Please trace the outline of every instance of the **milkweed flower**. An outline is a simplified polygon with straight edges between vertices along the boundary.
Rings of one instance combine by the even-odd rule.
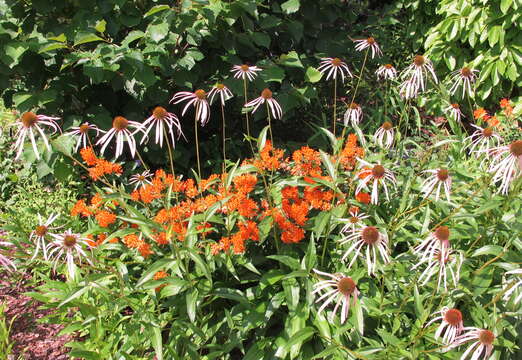
[[[41,126],[44,125],[50,127],[54,133],[61,131],[59,126],[55,121],[61,118],[42,115],[37,115],[32,112],[25,112],[18,121],[12,124],[18,128],[16,136],[17,138],[14,146],[17,151],[15,159],[18,160],[23,150],[25,138],[29,136],[33,149],[37,159],[40,159],[40,155],[38,151],[35,136],[35,132],[39,133],[45,145],[50,152],[51,150],[48,140]]]
[[[257,76],[257,72],[263,71],[262,70],[262,69],[256,66],[251,66],[244,64],[242,65],[234,65],[230,71],[233,73],[233,77],[237,79],[248,79],[249,81],[253,81]]]
[[[517,269],[515,270],[508,271],[503,275],[513,275],[519,278],[513,280],[513,281],[508,283],[507,278],[504,282],[503,289],[505,292],[502,298],[506,301],[509,301],[509,298],[518,291],[518,296],[513,296],[514,300],[514,304],[518,304],[522,299],[522,291],[517,290],[520,286],[522,289],[522,269]]]
[[[387,64],[380,66],[375,72],[377,76],[378,80],[382,78],[382,79],[387,80],[392,80],[396,78],[397,76],[397,71],[392,64]]]
[[[467,92],[470,97],[473,95],[473,91],[472,86],[475,82],[477,78],[478,70],[472,69],[468,67],[462,67],[464,68],[454,71],[452,74],[451,80],[454,82],[449,90],[452,96],[457,91],[460,86],[462,86],[462,99]]]
[[[436,186],[435,200],[439,202],[440,191],[443,186],[447,200],[450,201],[450,196],[452,181],[451,177],[448,170],[443,168],[438,168],[440,169],[425,170],[424,173],[432,174],[421,184],[421,191],[424,192],[424,197],[427,198],[434,190]]]
[[[149,170],[146,170],[140,174],[136,174],[131,176],[130,179],[129,184],[136,184],[134,190],[135,190],[139,187],[143,186],[147,184],[151,185],[153,183],[148,179],[153,176],[152,175]]]
[[[444,253],[437,249],[434,250],[433,257],[422,258],[416,265],[411,268],[415,270],[416,268],[427,264],[426,268],[421,274],[418,279],[422,286],[426,285],[434,275],[438,273],[437,292],[439,291],[441,283],[442,281],[444,288],[447,292],[448,271],[454,286],[457,286],[460,276],[460,271],[463,261],[463,257],[461,253],[455,254],[449,247]]]
[[[375,274],[377,262],[378,262],[377,253],[379,253],[384,263],[389,263],[390,259],[388,255],[388,239],[386,235],[382,233],[375,226],[366,226],[352,231],[340,241],[341,244],[352,243],[351,247],[346,251],[342,258],[343,262],[354,250],[355,253],[348,267],[349,269],[360,255],[364,252],[363,247],[365,247],[365,255],[368,273],[368,275]]]
[[[326,80],[329,80],[330,78],[335,79],[337,78],[337,74],[339,73],[344,83],[345,76],[352,77],[353,76],[345,62],[338,58],[322,58],[318,70],[322,73],[328,72],[327,75]]]
[[[185,137],[182,131],[179,118],[175,114],[168,112],[165,108],[158,106],[154,108],[151,116],[146,119],[141,125],[141,129],[146,129],[140,144],[141,144],[148,138],[148,134],[155,125],[155,143],[162,147],[164,139],[165,131],[167,128],[167,132],[170,136],[174,148],[175,146],[175,138],[174,133],[176,133],[178,140],[180,136]]]
[[[467,342],[474,341],[463,354],[460,359],[463,360],[467,358],[472,353],[471,360],[478,360],[482,357],[483,360],[489,359],[493,349],[493,343],[496,337],[492,331],[486,329],[482,329],[474,327],[464,327],[464,331],[468,331],[467,332],[457,337],[450,346],[450,348],[457,347]]]
[[[12,261],[7,257],[0,253],[0,265],[4,267],[7,271],[11,272],[16,270],[16,266],[13,261]],[[0,246],[10,246],[13,245],[7,242],[0,242]]]
[[[75,127],[71,127],[70,131],[67,132],[66,135],[73,136],[77,136],[78,138],[77,143],[75,149],[76,153],[81,145],[85,149],[88,145],[87,146],[88,138],[88,134],[89,130],[96,131],[96,136],[98,136],[100,132],[105,132],[100,130],[97,126],[88,122],[84,122],[79,126]]]
[[[205,91],[201,89],[199,89],[194,92],[183,91],[181,92],[177,92],[170,101],[172,103],[177,104],[184,101],[188,101],[182,111],[182,116],[184,116],[188,108],[192,105],[196,108],[196,120],[201,122],[201,126],[205,126],[208,121],[210,117],[210,106],[207,99],[207,95]]]
[[[516,140],[509,145],[492,148],[490,151],[494,153],[491,165],[488,170],[490,173],[494,174],[492,179],[493,183],[499,181],[501,182],[499,190],[502,194],[507,194],[510,185],[512,181],[519,177],[522,171],[522,140]]]
[[[38,218],[39,220],[38,224],[32,232],[30,233],[29,240],[34,242],[36,245],[31,261],[35,259],[40,249],[42,250],[44,257],[46,261],[48,260],[47,247],[46,240],[45,239],[47,235],[52,236],[53,234],[49,233],[49,230],[53,230],[58,228],[51,228],[50,225],[58,218],[58,214],[55,215],[51,214],[47,220],[43,221],[41,216],[42,215],[38,214]]]
[[[115,158],[118,158],[123,152],[124,142],[126,138],[128,145],[131,152],[132,157],[134,157],[136,152],[136,143],[134,136],[135,132],[131,133],[130,129],[133,128],[141,132],[141,124],[137,122],[129,120],[122,116],[117,116],[113,119],[112,128],[97,141],[96,145],[102,145],[101,154],[103,154],[107,147],[110,143],[113,137],[117,138],[116,139],[116,147]]]
[[[363,113],[361,108],[357,103],[353,102],[351,102],[346,111],[344,115],[344,125],[347,126],[348,122],[351,121],[352,125],[354,127],[358,125],[363,116]]]
[[[268,104],[270,111],[275,119],[280,119],[282,116],[282,109],[278,102],[271,96],[273,95],[272,91],[267,88],[265,88],[261,93],[259,97],[245,104],[244,107],[248,108],[253,106],[252,113],[254,113],[258,108],[258,107],[266,102]]]
[[[359,293],[355,281],[350,277],[340,273],[332,274],[327,273],[314,269],[315,273],[328,278],[328,279],[319,281],[313,285],[314,287],[312,294],[323,292],[323,294],[314,302],[316,303],[324,301],[317,313],[319,314],[330,304],[335,301],[336,303],[332,315],[333,318],[336,314],[338,309],[341,305],[341,324],[345,322],[348,317],[348,315],[351,303],[355,306]]]
[[[446,256],[446,254],[449,250],[450,246],[450,242],[449,240],[451,233],[450,229],[446,226],[439,226],[425,239],[418,245],[414,249],[414,253],[421,256],[421,260],[433,259],[437,250],[444,254],[444,259]]]
[[[363,212],[359,212],[359,208],[355,206],[352,206],[349,210],[350,217],[346,218],[340,218],[339,221],[345,223],[345,224],[341,230],[341,232],[345,232],[354,231],[358,228],[361,227],[365,227],[361,220],[363,220],[370,217]]]
[[[373,137],[374,141],[382,147],[388,149],[392,146],[394,139],[394,131],[392,123],[388,121],[385,121],[378,129],[374,135]]]
[[[447,345],[452,344],[455,340],[455,338],[461,334],[464,328],[463,321],[463,316],[460,310],[452,308],[444,307],[440,310],[431,315],[437,316],[427,323],[425,327],[427,327],[433,323],[437,321],[442,320],[435,334],[435,338],[442,337],[442,342]]]
[[[502,139],[494,130],[494,128],[490,126],[485,128],[483,128],[474,124],[470,124],[473,128],[477,129],[471,135],[463,140],[467,143],[463,149],[469,149],[470,153],[475,153],[478,158],[481,154],[485,154],[488,158],[494,146],[499,144]]]
[[[406,98],[415,97],[417,94],[418,90],[425,91],[427,80],[430,76],[434,82],[438,84],[438,80],[435,74],[433,66],[430,60],[424,56],[420,55],[416,55],[413,60],[412,64],[411,64],[402,72],[401,76],[403,79],[407,79],[403,85],[407,83],[406,87],[409,88],[406,92],[405,90]]]
[[[355,191],[356,195],[371,182],[372,183],[371,202],[373,204],[378,204],[378,189],[380,183],[383,186],[387,200],[389,200],[389,195],[387,183],[388,182],[394,186],[396,186],[396,180],[394,174],[389,170],[385,168],[379,163],[375,164],[371,164],[363,160],[358,158],[359,162],[365,165],[365,168],[357,173],[356,178],[360,179]]]
[[[229,88],[225,86],[225,85],[221,83],[216,83],[209,92],[208,95],[209,100],[210,98],[210,103],[214,103],[214,96],[219,95],[221,101],[221,105],[224,106],[226,101],[233,97],[233,95]]]
[[[453,103],[444,110],[450,113],[448,114],[453,117],[456,121],[461,122],[461,117],[465,117],[460,109],[460,105],[456,103]]]
[[[93,265],[85,251],[84,247],[90,248],[89,243],[89,239],[81,236],[80,234],[75,234],[70,229],[61,234],[50,234],[55,240],[48,245],[48,251],[50,259],[54,257],[53,262],[53,269],[55,270],[59,261],[63,256],[66,259],[68,272],[71,278],[74,278],[75,255],[81,265],[82,257],[90,264]]]
[[[356,43],[355,50],[360,51],[362,51],[368,48],[370,48],[372,53],[372,59],[373,59],[375,55],[380,56],[382,56],[382,52],[378,44],[374,38],[373,37],[369,37],[365,39],[354,40],[355,45]]]

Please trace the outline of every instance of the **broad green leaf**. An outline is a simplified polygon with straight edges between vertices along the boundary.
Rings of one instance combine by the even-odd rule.
[[[501,0],[500,4],[500,8],[503,14],[506,14],[509,9],[511,6],[513,2],[513,0]]]
[[[305,81],[312,82],[310,83],[315,83],[322,79],[322,73],[313,67],[308,67],[305,74]]]
[[[287,351],[292,347],[295,345],[300,346],[307,340],[315,333],[315,330],[311,327],[306,327],[301,329],[291,336],[287,343],[283,346]]]
[[[159,327],[154,326],[153,328],[152,326],[152,344],[155,351],[156,357],[154,357],[158,360],[163,360],[163,348],[161,330]]]
[[[194,323],[196,319],[196,304],[198,296],[198,291],[197,289],[193,289],[192,291],[187,292],[186,297],[187,314],[190,320],[190,321]]]
[[[303,68],[303,65],[296,51],[292,51],[286,54],[282,54],[279,59],[280,64],[288,67],[292,67]]]
[[[300,7],[300,0],[289,0],[280,5],[282,9],[285,14],[289,14],[294,13],[298,11]]]
[[[68,47],[66,44],[60,43],[53,43],[46,45],[41,48],[40,48],[38,52],[41,53],[47,52]]]
[[[104,40],[100,37],[92,33],[78,33],[75,37],[74,46],[76,46],[92,42],[102,41]]]
[[[497,245],[486,245],[482,247],[473,252],[474,253],[470,256],[473,257],[484,255],[490,255],[499,256],[503,249],[501,246]]]
[[[153,6],[144,16],[144,18],[155,14],[162,11],[170,9],[170,6],[168,5],[155,5],[157,6]]]
[[[106,25],[108,23],[104,20],[101,20],[96,23],[95,28],[98,32],[103,33],[104,33],[106,29]]]
[[[157,43],[162,40],[168,35],[169,29],[169,25],[166,23],[161,23],[161,24],[149,26],[147,32],[152,40]]]
[[[290,256],[282,255],[268,255],[267,258],[275,260],[287,266],[292,269],[296,270],[300,270],[300,265],[298,260]]]
[[[148,267],[146,271],[143,272],[135,287],[137,288],[141,286],[146,282],[150,280],[158,271],[163,270],[169,268],[172,264],[176,263],[176,259],[162,258],[153,263],[152,265]]]

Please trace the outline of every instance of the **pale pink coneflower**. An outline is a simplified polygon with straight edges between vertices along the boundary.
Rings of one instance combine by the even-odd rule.
[[[517,269],[515,270],[508,271],[503,275],[512,275],[518,277],[518,279],[514,279],[510,282],[508,282],[506,277],[503,286],[503,291],[505,291],[503,298],[507,302],[513,296],[513,299],[514,304],[518,304],[522,299],[522,291],[518,290],[519,286],[522,290],[522,269]],[[518,295],[514,296],[513,294],[517,294],[518,291]]]
[[[108,131],[97,141],[96,145],[102,145],[101,154],[103,154],[113,137],[116,137],[116,145],[115,158],[118,158],[123,152],[124,142],[126,138],[128,145],[131,152],[132,157],[134,157],[136,152],[136,141],[134,137],[135,132],[131,133],[130,129],[133,128],[138,130],[136,131],[141,131],[141,124],[137,122],[129,120],[122,116],[117,116],[113,119],[112,128]]]
[[[152,182],[148,179],[153,176],[152,175],[149,170],[146,170],[140,174],[136,174],[131,176],[130,179],[129,184],[136,184],[134,189],[135,191],[138,187],[143,186],[147,184],[152,184]]]
[[[461,311],[453,308],[443,307],[441,310],[434,313],[435,317],[424,326],[427,327],[433,323],[437,321],[441,320],[441,322],[435,333],[435,338],[442,337],[442,344],[449,345],[453,343],[456,337],[460,335],[464,328],[463,321],[463,317]]]
[[[16,136],[17,138],[14,146],[17,152],[15,160],[19,159],[19,158],[22,153],[26,136],[29,136],[35,154],[37,159],[40,160],[40,155],[38,151],[35,136],[35,130],[39,133],[47,149],[51,151],[49,143],[41,125],[47,126],[53,129],[53,133],[61,131],[59,125],[55,122],[60,118],[56,117],[52,117],[44,115],[37,115],[32,112],[25,112],[18,121],[12,124],[18,128]]]
[[[392,145],[394,140],[394,131],[392,123],[388,121],[385,121],[378,129],[375,133],[373,137],[374,141],[382,147],[386,149],[390,149]]]
[[[372,53],[372,60],[376,55],[379,56],[377,57],[382,56],[382,52],[378,44],[374,38],[372,37],[367,37],[369,38],[356,40],[353,42],[356,44],[355,49],[357,51],[362,51],[368,48],[370,48]]]
[[[468,67],[462,67],[464,68],[454,71],[452,74],[451,80],[454,82],[449,90],[452,96],[457,91],[460,86],[462,86],[462,99],[467,92],[469,97],[473,97],[473,90],[472,86],[475,82],[477,78],[478,70],[472,69]]]
[[[450,175],[448,170],[444,168],[437,168],[439,169],[426,170],[422,172],[430,174],[432,175],[425,179],[421,186],[421,191],[424,192],[424,197],[426,198],[434,191],[436,186],[435,200],[439,202],[441,188],[443,187],[448,203],[450,200],[450,195],[451,191],[452,179]]]
[[[387,200],[389,200],[389,194],[388,189],[387,182],[390,182],[395,188],[396,184],[396,180],[394,174],[389,170],[385,168],[379,163],[375,164],[375,165],[358,158],[358,161],[364,165],[365,165],[365,168],[356,174],[356,178],[359,178],[359,182],[356,188],[355,193],[357,194],[371,182],[372,183],[371,200],[372,204],[378,204],[378,188],[379,184],[382,184],[384,189]]]
[[[421,257],[422,261],[426,260],[430,260],[434,258],[437,250],[443,253],[445,259],[446,255],[450,248],[450,237],[451,233],[450,229],[446,226],[439,226],[425,239],[421,243],[415,247],[413,252]]]
[[[414,78],[410,78],[402,82],[399,89],[399,93],[401,97],[407,100],[407,99],[411,99],[416,97],[418,93],[419,89],[418,85]]]
[[[412,83],[407,86],[412,87],[412,88],[405,92],[411,96],[403,96],[409,98],[416,97],[418,90],[425,91],[428,77],[432,76],[431,77],[434,82],[438,84],[438,80],[435,74],[433,66],[430,60],[424,56],[420,55],[416,55],[413,60],[412,64],[411,64],[402,72],[401,76],[403,79],[407,79]]]
[[[207,99],[207,95],[205,91],[201,89],[199,89],[194,92],[183,91],[181,92],[177,92],[170,101],[172,103],[177,104],[184,101],[188,101],[182,111],[182,116],[184,116],[188,108],[192,105],[196,108],[196,121],[200,121],[201,126],[205,126],[208,121],[210,117],[210,106]]]
[[[54,257],[53,264],[53,269],[55,270],[59,261],[63,257],[65,257],[67,265],[68,272],[71,278],[74,278],[75,268],[75,254],[78,260],[81,265],[82,257],[90,264],[93,265],[83,248],[85,247],[90,248],[89,243],[89,239],[81,236],[80,234],[75,234],[70,229],[61,234],[50,234],[55,240],[49,244],[47,249],[50,259]]]
[[[54,230],[58,228],[49,226],[58,218],[58,214],[55,215],[51,214],[47,220],[43,221],[43,220],[40,214],[38,214],[38,218],[39,222],[35,229],[30,233],[29,240],[34,242],[36,246],[31,261],[35,259],[40,249],[43,251],[44,259],[48,261],[47,244],[45,239],[47,235],[52,236],[53,234],[49,233],[49,230]]]
[[[141,128],[144,129],[144,135],[140,143],[141,144],[148,138],[148,134],[155,125],[155,143],[159,145],[162,148],[166,129],[174,148],[175,146],[175,138],[174,133],[176,133],[178,140],[180,136],[185,137],[182,131],[179,118],[175,114],[168,112],[165,108],[158,106],[153,109],[152,115],[141,124]]]
[[[252,112],[253,114],[258,108],[258,107],[266,102],[269,107],[273,117],[276,119],[280,119],[282,116],[282,109],[278,102],[272,97],[272,91],[266,88],[261,92],[261,95],[257,98],[252,100],[244,105],[245,108],[253,107]]]
[[[340,241],[340,244],[352,243],[351,247],[343,254],[342,261],[343,261],[353,252],[355,252],[351,261],[348,266],[349,270],[358,257],[364,252],[366,260],[368,275],[375,274],[378,260],[377,253],[379,254],[385,264],[390,262],[390,259],[388,255],[388,239],[386,235],[382,233],[375,226],[366,226],[352,231]],[[366,250],[362,250],[364,246]]]
[[[363,220],[370,217],[363,212],[359,212],[359,208],[355,206],[352,206],[349,210],[350,217],[346,218],[342,218],[338,219],[340,222],[345,223],[345,224],[341,230],[344,234],[344,232],[355,231],[357,228],[364,227],[362,220]]]
[[[381,66],[375,72],[377,76],[378,80],[382,78],[382,79],[387,80],[392,80],[396,78],[397,76],[397,70],[390,64],[386,64]]]
[[[418,278],[418,282],[423,286],[427,284],[434,275],[438,274],[437,286],[436,291],[438,292],[442,283],[445,291],[447,291],[448,275],[448,270],[454,287],[457,287],[460,276],[460,271],[463,261],[463,257],[461,253],[455,254],[450,248],[446,252],[444,257],[439,249],[436,249],[432,258],[421,259],[416,265],[411,268],[414,270],[418,267],[427,264],[425,269]]]
[[[262,70],[262,69],[256,66],[251,66],[244,64],[240,65],[234,65],[230,71],[233,73],[233,77],[237,79],[242,79],[252,81],[257,77],[257,72],[263,71]]]
[[[84,122],[79,126],[75,127],[71,127],[71,129],[65,134],[71,136],[77,136],[78,138],[75,150],[76,153],[80,147],[85,148],[88,146],[88,134],[89,130],[96,131],[96,136],[98,136],[100,132],[105,132],[98,128],[95,124],[91,124],[88,122]]]
[[[494,333],[490,330],[473,327],[464,327],[465,333],[457,337],[449,347],[454,348],[470,341],[474,341],[463,354],[460,359],[463,360],[467,358],[472,353],[471,360],[486,360],[490,358],[493,348],[493,343],[496,337]]]
[[[0,265],[4,267],[8,272],[11,272],[16,270],[16,266],[12,260],[0,253]],[[0,242],[0,247],[5,246],[5,247],[12,246],[12,244],[7,242]]]
[[[351,122],[353,127],[356,127],[360,122],[363,116],[363,113],[361,108],[357,103],[353,102],[351,102],[348,107],[344,115],[344,125],[347,126],[349,121]]]
[[[323,75],[326,71],[327,73],[326,81],[327,80],[331,79],[329,78],[336,79],[338,74],[339,73],[344,83],[345,76],[352,77],[353,76],[345,62],[338,58],[322,58],[318,69]]]
[[[214,103],[214,96],[219,95],[221,101],[221,105],[224,106],[226,101],[233,97],[233,95],[229,88],[225,86],[225,85],[221,83],[216,83],[209,92],[208,95],[209,100],[210,98],[210,103]]]
[[[323,294],[314,302],[324,301],[318,311],[318,315],[331,303],[335,301],[336,303],[332,315],[333,318],[336,314],[340,305],[341,307],[341,324],[347,320],[351,303],[352,301],[354,307],[359,295],[359,290],[357,289],[355,281],[350,277],[340,273],[332,274],[327,273],[314,269],[314,272],[330,279],[328,279],[319,281],[313,285],[314,287],[312,294],[323,292]]]
[[[460,109],[460,105],[456,103],[453,103],[444,110],[450,113],[448,114],[453,117],[456,121],[460,123],[462,117],[465,117]]]
[[[491,164],[488,170],[490,173],[494,174],[492,179],[493,183],[501,181],[499,191],[503,194],[507,194],[511,183],[517,178],[519,177],[522,171],[522,140],[516,140],[509,145],[492,148],[490,151],[494,153]]]
[[[474,124],[469,124],[476,129],[472,134],[472,135],[463,140],[468,144],[462,149],[469,149],[470,153],[474,153],[478,157],[482,154],[486,154],[486,157],[489,157],[492,149],[499,144],[502,139],[499,135],[495,132],[493,127],[489,127],[483,128]]]

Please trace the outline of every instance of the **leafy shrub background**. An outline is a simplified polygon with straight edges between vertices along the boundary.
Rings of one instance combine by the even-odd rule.
[[[5,54],[0,72],[0,86],[6,105],[22,111],[38,108],[43,112],[62,116],[66,127],[88,120],[108,129],[113,116],[121,114],[135,120],[145,119],[154,105],[166,105],[175,90],[202,88],[207,89],[216,81],[223,79],[236,95],[229,107],[238,111],[243,103],[241,82],[230,79],[230,66],[248,61],[265,69],[251,88],[250,98],[264,87],[271,86],[285,111],[285,119],[299,119],[299,126],[276,123],[275,134],[291,141],[305,141],[315,125],[324,125],[329,116],[323,113],[324,97],[331,97],[331,87],[318,83],[321,75],[315,70],[321,56],[338,56],[346,59],[353,70],[360,68],[363,54],[353,51],[352,39],[371,35],[376,37],[385,51],[383,62],[393,62],[399,69],[415,53],[424,51],[422,45],[426,37],[429,51],[441,59],[436,65],[444,71],[474,59],[488,85],[479,96],[487,97],[492,87],[501,83],[504,87],[495,87],[507,97],[519,71],[520,47],[512,37],[520,29],[515,20],[518,1],[489,1],[487,7],[480,6],[483,1],[416,1],[362,2],[297,0],[281,1],[161,1],[92,0],[57,3],[40,0],[19,1],[1,0],[0,7],[0,48]],[[219,155],[211,151],[219,142],[219,122],[213,121],[202,133],[207,146],[202,146],[208,167]],[[231,157],[238,156],[246,149],[239,141],[244,131],[241,117],[229,118]],[[186,169],[192,164],[190,144],[179,142],[176,153],[177,166]],[[363,82],[360,89],[362,99],[374,102],[373,84]],[[157,162],[159,148],[148,147],[147,159]],[[496,37],[475,36],[484,26],[494,30],[485,32]],[[460,19],[466,19],[473,28],[466,29]],[[264,125],[264,120],[258,121],[254,134]],[[191,126],[183,126],[190,140]],[[416,44],[409,50],[408,43]],[[344,88],[347,92],[353,83]]]

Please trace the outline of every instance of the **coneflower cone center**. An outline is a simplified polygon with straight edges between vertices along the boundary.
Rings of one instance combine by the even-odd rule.
[[[47,231],[48,230],[46,226],[42,225],[40,225],[36,227],[35,232],[36,235],[41,237],[46,235]]]
[[[372,169],[372,175],[376,178],[380,178],[384,176],[385,172],[385,170],[383,166],[381,165],[375,165]]]
[[[220,83],[216,84],[215,87],[219,90],[223,90],[225,87],[225,85]]]
[[[460,109],[460,108],[459,104],[455,103],[451,104],[451,106],[455,109]]]
[[[385,64],[384,66],[386,69],[390,69],[393,68],[392,64]]]
[[[356,287],[356,286],[355,282],[349,277],[343,277],[337,282],[338,291],[345,296],[350,296],[354,291]]]
[[[425,64],[425,60],[424,56],[420,55],[416,55],[414,58],[414,61],[413,61],[416,66],[421,66]]]
[[[352,216],[349,220],[350,223],[354,224],[359,222],[359,218],[355,216]]]
[[[267,88],[265,88],[261,93],[261,97],[265,98],[263,99],[268,99],[272,98],[272,91]]]
[[[370,244],[370,245],[375,243],[379,240],[380,236],[379,232],[377,228],[372,226],[368,226],[362,230],[361,236],[363,241],[368,244]]]
[[[249,70],[249,66],[245,64],[244,64],[240,66],[242,71],[245,72]]]
[[[447,169],[439,169],[437,172],[437,177],[439,180],[440,181],[446,181],[449,177],[449,173]]]
[[[125,117],[121,116],[116,116],[113,121],[113,128],[120,131],[126,129],[128,126],[129,122]]]
[[[522,140],[516,140],[518,141],[514,141],[510,146],[510,151],[513,155],[517,157],[522,156]]]
[[[336,66],[336,67],[341,65],[342,62],[341,59],[337,58],[335,58],[331,60],[331,64],[334,66]]]
[[[198,99],[203,100],[206,98],[206,92],[204,90],[200,89],[199,89],[195,91],[195,94]]]
[[[387,121],[385,121],[382,125],[382,127],[383,129],[389,131],[387,130],[391,130],[393,126],[391,122]]]
[[[80,133],[84,134],[88,132],[89,128],[89,125],[87,124],[83,124],[81,125],[80,125],[79,129]]]
[[[74,246],[77,242],[77,240],[75,236],[73,235],[66,235],[63,240],[63,242],[65,246],[70,247]]]
[[[141,175],[139,175],[138,178],[139,181],[142,182],[145,180],[145,176]]]
[[[478,336],[481,343],[485,345],[490,345],[494,342],[495,338],[495,336],[492,331],[486,330],[482,330],[479,332],[479,336]]]
[[[154,108],[153,113],[154,118],[159,119],[163,119],[165,118],[167,114],[167,110],[164,108],[160,106]]]
[[[32,112],[26,112],[22,115],[21,120],[21,121],[24,126],[24,127],[29,128],[31,127],[38,122],[38,119],[36,114]]]
[[[435,231],[435,236],[439,241],[443,242],[447,242],[449,239],[450,235],[450,231],[448,227],[446,226],[439,226]]]
[[[470,69],[471,68],[466,67],[463,67],[461,70],[461,75],[464,77],[470,77],[472,73]]]
[[[482,135],[485,137],[491,137],[493,134],[493,129],[492,127],[488,127],[484,129],[483,128]]]
[[[444,316],[444,320],[449,324],[453,326],[457,326],[462,323],[462,318],[463,320],[462,314],[459,310],[455,309],[450,309],[448,310],[447,310]]]
[[[352,109],[357,109],[359,106],[357,103],[353,102],[351,104],[350,102],[349,108]]]
[[[376,42],[374,38],[373,37],[369,37],[368,39],[367,37],[367,43],[371,45],[372,45]]]

